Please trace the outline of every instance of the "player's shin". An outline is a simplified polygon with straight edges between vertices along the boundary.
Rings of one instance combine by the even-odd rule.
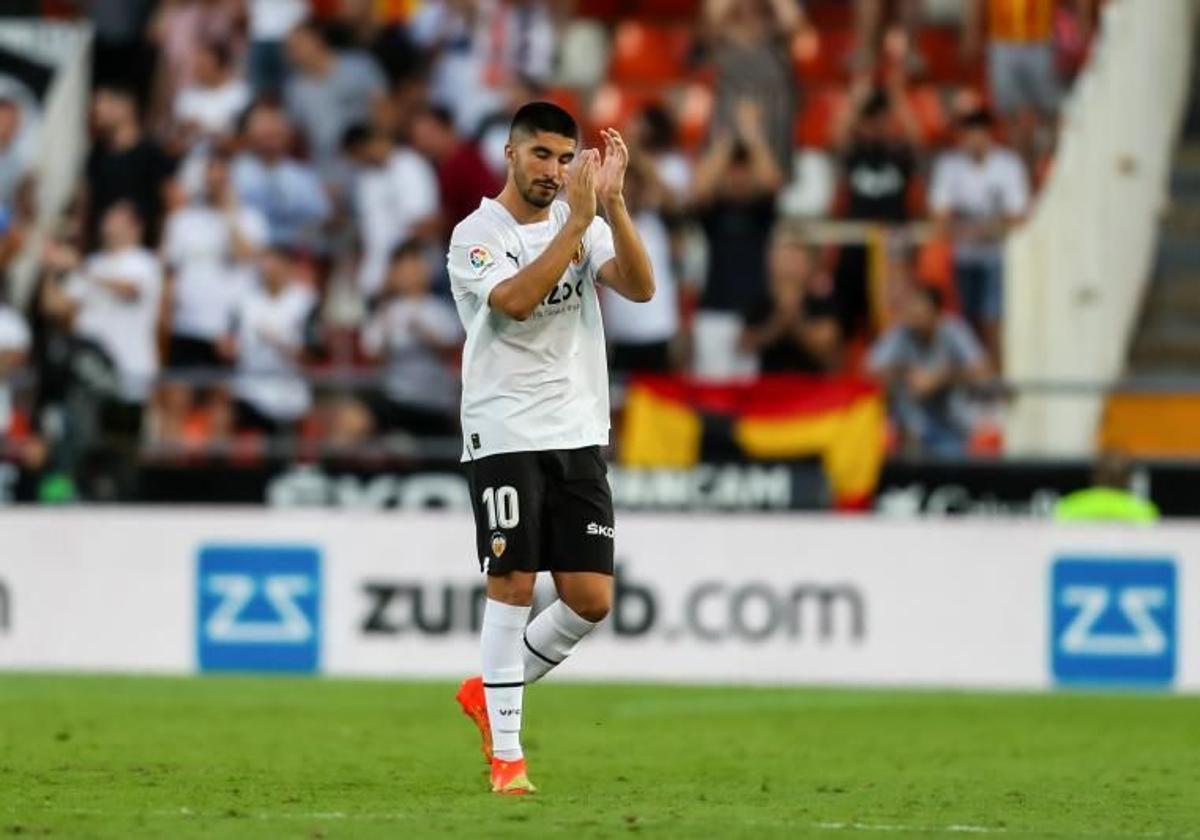
[[[536,616],[525,630],[524,643],[524,681],[528,684],[541,678],[572,654],[580,641],[595,628],[597,624],[581,617],[561,600],[555,600],[552,604]]]
[[[520,740],[523,705],[524,671],[523,657],[524,647],[522,639],[530,611],[530,606],[518,606],[488,599],[485,606],[481,634],[482,674],[495,757],[508,761],[523,758]]]

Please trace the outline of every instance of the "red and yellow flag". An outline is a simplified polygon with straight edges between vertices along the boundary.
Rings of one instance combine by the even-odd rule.
[[[677,377],[646,376],[633,379],[626,396],[619,460],[625,466],[649,468],[686,468],[703,460],[713,441],[747,459],[777,461],[819,456],[839,508],[865,508],[875,489],[885,453],[885,409],[882,393],[873,382],[851,378],[824,379],[799,375],[771,375],[746,383],[718,385],[700,383]]]

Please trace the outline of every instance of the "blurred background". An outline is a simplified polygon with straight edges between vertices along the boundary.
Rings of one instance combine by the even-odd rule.
[[[633,152],[627,192],[659,279],[656,300],[643,306],[604,296],[614,395],[612,485],[622,510],[875,510],[893,514],[1054,514],[1066,494],[1095,484],[1153,502],[1137,515],[1200,515],[1200,161],[1191,3],[1126,0],[512,0],[8,0],[0,20],[0,505],[105,502],[467,509],[457,425],[459,328],[443,263],[449,231],[503,183],[507,121],[524,101],[548,98],[577,115],[587,144],[607,125],[624,131]]]

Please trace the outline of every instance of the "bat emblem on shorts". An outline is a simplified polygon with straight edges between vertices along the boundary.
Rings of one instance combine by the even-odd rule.
[[[501,533],[497,531],[492,534],[491,539],[491,548],[493,556],[498,559],[502,556],[506,549],[507,545],[506,537]]]

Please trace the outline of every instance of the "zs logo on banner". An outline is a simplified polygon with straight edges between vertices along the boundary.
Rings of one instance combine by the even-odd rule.
[[[1168,684],[1175,678],[1177,637],[1176,565],[1170,559],[1060,557],[1053,566],[1051,591],[1052,667],[1054,678],[1061,682],[1085,683]]]
[[[321,625],[320,558],[316,548],[284,546],[206,546],[199,551],[197,580],[198,664],[200,671],[279,671],[312,672],[318,669]]]

